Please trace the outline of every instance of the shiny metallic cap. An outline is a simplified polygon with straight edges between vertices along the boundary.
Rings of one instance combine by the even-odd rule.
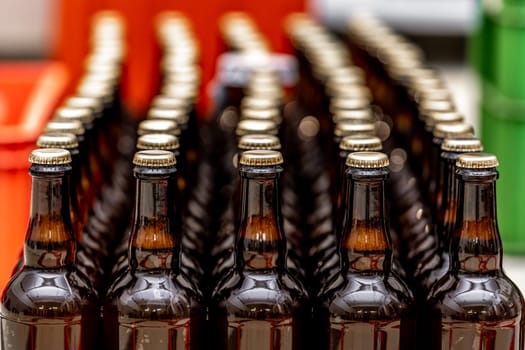
[[[133,165],[155,168],[168,167],[176,165],[176,159],[174,153],[169,151],[163,150],[143,150],[135,153],[133,160]]]
[[[150,120],[145,120],[139,123],[137,131],[138,135],[153,134],[164,134],[164,133],[173,135],[177,136],[180,135],[181,131],[176,122],[171,120],[159,120],[161,119],[156,120],[148,119]]]
[[[346,120],[359,120],[363,122],[373,122],[374,118],[373,111],[369,108],[363,108],[365,109],[345,110],[337,110],[332,117],[334,123],[344,122]]]
[[[97,114],[102,112],[103,108],[103,103],[102,105],[101,100],[93,97],[83,96],[74,96],[66,99],[63,105],[67,107],[76,108],[90,108],[93,112]]]
[[[187,124],[189,120],[189,116],[186,110],[182,109],[166,109],[152,108],[148,111],[147,118],[150,120],[171,120],[176,122],[178,126]]]
[[[369,102],[372,98],[370,91],[366,86],[359,84],[346,84],[331,82],[326,87],[326,91],[327,95],[333,98],[353,98],[364,99]]]
[[[78,143],[77,138],[74,134],[68,133],[46,133],[39,136],[36,143],[37,146],[43,148],[73,149],[78,148]]]
[[[278,165],[283,163],[283,158],[281,153],[277,151],[269,150],[250,150],[242,153],[240,159],[239,163],[242,165],[260,167]]]
[[[374,123],[369,122],[365,122],[358,120],[350,120],[346,119],[339,122],[335,125],[334,135],[340,137],[349,136],[359,134],[371,135],[371,136],[375,135],[376,131]]]
[[[434,111],[436,112],[430,112],[426,115],[425,119],[425,123],[427,127],[432,127],[437,124],[440,123],[463,122],[464,119],[462,114],[454,111],[440,112]]]
[[[173,151],[179,149],[180,146],[178,138],[176,136],[168,134],[145,134],[138,138],[136,147],[140,150],[166,150]]]
[[[274,99],[261,97],[250,96],[246,96],[241,100],[240,107],[241,111],[245,109],[249,109],[256,110],[263,109],[263,110],[277,107],[276,103]]]
[[[433,135],[434,137],[443,139],[448,138],[463,137],[474,136],[474,130],[472,125],[460,122],[456,122],[454,123],[442,123],[436,124],[433,130]]]
[[[499,163],[497,158],[495,155],[487,153],[468,153],[466,154],[461,154],[458,158],[456,162],[456,167],[459,168],[482,169],[498,167]]]
[[[281,144],[279,138],[272,135],[268,135],[253,134],[249,135],[245,135],[239,138],[238,147],[241,150],[277,150],[281,149]]]
[[[431,87],[426,89],[421,90],[414,93],[414,97],[417,102],[420,103],[425,100],[444,101],[451,101],[451,95],[450,91],[446,88],[440,87]]]
[[[45,133],[70,133],[76,136],[81,136],[85,134],[85,130],[81,122],[77,120],[67,120],[69,121],[61,120],[52,120],[47,123],[45,127]]]
[[[271,108],[267,109],[241,109],[241,120],[247,119],[260,120],[269,120],[277,124],[282,124],[282,118],[280,114],[279,109],[275,108]]]
[[[278,125],[274,122],[267,120],[261,120],[245,119],[240,121],[237,125],[236,131],[236,135],[239,136],[250,134],[262,134],[277,135],[278,131]]]
[[[189,108],[188,104],[186,99],[162,95],[157,95],[152,99],[151,104],[151,108],[162,109],[167,109],[188,110]]]
[[[57,165],[68,164],[72,161],[70,153],[66,149],[50,148],[40,148],[32,151],[29,157],[29,161],[33,164],[50,165]]]
[[[382,142],[378,137],[365,135],[354,135],[352,136],[347,136],[342,139],[339,145],[339,149],[347,151],[382,151]]]
[[[335,114],[338,110],[352,110],[368,108],[370,107],[370,100],[367,98],[357,96],[355,97],[340,97],[332,98],[330,102],[330,111]]]
[[[387,155],[383,153],[379,152],[355,152],[350,154],[349,154],[346,160],[346,166],[354,168],[360,168],[371,169],[389,167],[389,160]]]
[[[453,103],[449,100],[423,100],[419,105],[419,109],[422,116],[424,117],[429,113],[434,111],[443,112],[453,111],[454,107]]]
[[[464,137],[462,138],[448,138],[444,139],[441,145],[441,150],[447,152],[462,153],[479,152],[483,151],[483,146],[481,142],[478,138],[470,137]]]
[[[84,125],[93,123],[94,119],[93,111],[88,108],[79,108],[65,107],[61,107],[56,110],[54,116],[54,120],[78,120]]]

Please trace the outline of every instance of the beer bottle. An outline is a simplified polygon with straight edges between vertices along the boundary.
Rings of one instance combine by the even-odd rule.
[[[394,349],[413,349],[412,338],[414,310],[413,300],[411,292],[402,280],[391,270],[392,260],[392,250],[385,212],[385,202],[384,187],[388,172],[389,161],[385,154],[377,152],[354,152],[347,157],[347,200],[345,226],[341,234],[340,248],[341,260],[341,270],[320,293],[321,299],[319,319],[325,332],[325,340],[329,349],[371,349],[375,348]]]
[[[145,120],[139,123],[137,130],[138,135],[140,136],[148,134],[168,134],[176,136],[180,135],[181,131],[176,122],[172,120],[155,120],[151,119],[149,120]]]
[[[88,151],[89,162],[91,169],[91,174],[90,185],[96,193],[99,193],[103,182],[110,178],[110,166],[102,163],[103,161],[102,157],[99,152],[94,126],[94,116],[90,108],[79,108],[61,107],[56,110],[54,116],[53,120],[66,121],[77,120],[81,122],[85,130],[85,138],[86,148]]]
[[[90,185],[91,174],[91,170],[88,153],[89,153],[86,142],[85,129],[80,121],[56,121],[52,120],[46,124],[44,131],[47,133],[71,133],[76,136],[79,146],[80,169],[82,180],[82,185],[85,205],[80,205],[87,210],[92,207],[96,194]],[[83,214],[87,217],[87,212]]]
[[[498,227],[496,209],[496,185],[498,160],[494,155],[483,153],[461,154],[456,161],[458,184],[458,207],[456,217],[456,223],[450,243],[450,265],[447,274],[434,285],[429,295],[427,304],[432,321],[430,325],[432,334],[429,343],[432,349],[452,349],[457,350],[477,348],[491,350],[512,350],[523,349],[524,325],[523,311],[524,307],[523,297],[516,286],[505,274],[502,269],[502,245]]]
[[[135,205],[132,230],[128,252],[129,266],[125,273],[115,280],[107,293],[104,304],[104,326],[107,349],[140,349],[144,348],[165,349],[197,349],[200,312],[199,296],[193,285],[179,269],[179,246],[180,234],[175,231],[173,219],[173,193],[175,186],[175,156],[173,152],[160,150],[137,151],[133,160],[136,183]]]
[[[428,159],[428,165],[429,173],[428,190],[433,217],[437,217],[437,209],[440,203],[438,198],[441,194],[437,190],[438,184],[442,181],[441,178],[442,174],[438,171],[439,169],[441,146],[445,138],[469,137],[474,135],[474,130],[472,125],[462,122],[445,122],[443,123],[439,123],[434,126],[432,132],[433,137],[432,140],[432,146],[431,151],[426,158]]]
[[[31,208],[29,224],[23,249],[24,255],[23,266],[9,281],[2,294],[2,302],[0,307],[2,331],[1,348],[6,349],[95,349],[97,340],[97,321],[99,314],[96,295],[87,277],[78,270],[75,263],[76,246],[70,214],[69,178],[71,171],[71,155],[65,149],[35,149],[29,157],[32,180]]]
[[[306,337],[305,326],[311,312],[306,293],[300,282],[290,275],[285,266],[285,244],[281,226],[279,183],[283,160],[279,151],[253,150],[242,153],[239,163],[242,195],[240,225],[237,237],[235,265],[228,275],[223,278],[213,293],[210,317],[215,331],[216,345],[217,349],[302,349]]]
[[[167,134],[146,134],[138,138],[136,148],[139,150],[165,150],[173,152],[177,160],[179,144],[177,137]],[[127,259],[127,253],[131,231],[132,220],[130,220],[127,228],[124,233],[120,242],[115,250],[114,256],[116,257],[114,267],[113,265],[112,274],[116,276],[125,271],[129,263]],[[177,170],[177,188],[179,185],[178,176],[179,172]],[[180,208],[180,203],[177,203],[176,208]],[[181,227],[178,223],[177,227]],[[177,198],[176,202],[180,201]]]

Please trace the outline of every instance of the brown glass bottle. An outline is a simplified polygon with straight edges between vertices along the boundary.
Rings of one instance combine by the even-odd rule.
[[[173,210],[173,189],[175,185],[175,157],[172,152],[160,150],[149,150],[136,152],[133,162],[135,164],[134,173],[137,178],[134,217],[131,237],[129,244],[129,266],[126,272],[114,281],[107,294],[104,304],[104,325],[106,349],[166,349],[196,349],[200,324],[200,310],[199,298],[194,286],[179,269],[179,246],[180,234],[174,233]]]
[[[97,341],[97,328],[99,313],[96,296],[87,277],[77,270],[75,263],[75,254],[76,246],[70,217],[69,200],[69,175],[71,171],[71,156],[67,150],[50,148],[34,150],[30,155],[32,183],[31,209],[29,225],[24,245],[24,263],[22,269],[13,276],[2,293],[1,314],[2,334],[1,345],[2,349],[95,349]]]
[[[414,349],[411,333],[414,329],[414,306],[411,292],[403,281],[391,270],[392,260],[392,251],[385,213],[384,184],[388,174],[388,158],[385,154],[377,152],[356,152],[349,155],[347,162],[348,189],[346,217],[340,245],[341,263],[341,272],[321,292],[321,305],[318,319],[326,337],[323,348],[340,349]]]
[[[432,349],[449,350],[459,350],[476,348],[490,350],[512,350],[523,349],[524,325],[523,313],[524,307],[523,297],[518,289],[502,270],[502,246],[497,223],[495,182],[498,176],[496,169],[498,162],[494,155],[481,153],[470,153],[459,156],[456,163],[459,189],[457,217],[456,224],[450,244],[450,264],[448,273],[432,287],[428,300],[428,311],[432,320],[430,344]]]
[[[241,153],[240,168],[242,198],[240,226],[237,236],[235,266],[214,291],[210,317],[215,334],[215,344],[217,349],[253,350],[272,349],[306,349],[306,327],[310,313],[306,292],[300,283],[290,275],[285,267],[285,244],[281,226],[280,198],[278,181],[282,170],[282,155],[276,151],[255,150]]]

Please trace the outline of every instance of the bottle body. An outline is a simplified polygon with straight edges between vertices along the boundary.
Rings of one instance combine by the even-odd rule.
[[[171,151],[147,150],[136,153],[133,161],[135,165],[134,171],[136,178],[135,207],[129,243],[127,268],[116,279],[107,292],[103,307],[106,350],[122,349],[183,350],[197,349],[198,335],[201,319],[200,299],[196,288],[180,270],[179,261],[180,250],[179,245],[180,236],[177,232],[176,216],[173,203],[176,183],[175,155]]]
[[[498,176],[496,171],[497,159],[491,155],[479,153],[459,155],[456,163],[458,184],[458,207],[456,215],[456,223],[450,243],[450,262],[448,272],[432,288],[429,294],[427,305],[431,321],[432,343],[434,349],[460,350],[475,347],[490,350],[512,350],[523,349],[523,337],[524,325],[523,314],[524,304],[523,297],[516,286],[502,271],[502,246],[497,223],[495,182]]]
[[[2,331],[1,344],[3,349],[87,349],[96,348],[98,331],[97,325],[100,315],[96,295],[87,277],[78,270],[75,264],[76,245],[70,216],[69,175],[71,171],[71,157],[68,151],[50,148],[33,150],[30,157],[31,162],[30,173],[32,177],[31,212],[23,250],[23,267],[13,275],[2,294],[0,310]]]
[[[280,207],[279,178],[281,171],[282,155],[275,151],[254,151],[242,152],[240,159],[241,191],[241,208],[240,221],[235,248],[235,265],[231,270],[220,282],[213,293],[210,311],[211,327],[215,331],[214,338],[218,349],[247,349],[263,350],[278,349],[285,350],[306,349],[308,345],[307,341],[309,320],[311,316],[311,309],[306,291],[300,282],[286,269],[285,242],[281,227],[282,221]]]

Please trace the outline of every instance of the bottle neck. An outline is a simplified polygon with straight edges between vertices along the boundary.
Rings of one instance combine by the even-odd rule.
[[[178,272],[178,238],[175,234],[175,216],[173,212],[174,207],[173,203],[176,191],[175,174],[174,168],[156,169],[150,175],[135,171],[137,179],[134,218],[132,229],[129,253],[130,266],[132,270],[168,270],[173,269]]]
[[[458,170],[459,188],[458,207],[456,225],[450,248],[452,262],[451,268],[456,271],[467,273],[482,273],[493,272],[501,269],[502,260],[501,253],[501,240],[497,224],[495,182],[498,175],[494,168],[482,171],[464,170]]]
[[[447,250],[449,246],[456,220],[457,204],[458,199],[457,191],[458,189],[455,171],[456,170],[455,163],[459,155],[458,153],[448,152],[443,152],[441,156],[441,164],[443,177],[442,194],[437,213],[437,228],[438,238],[442,245],[443,249]]]
[[[279,190],[278,179],[282,168],[259,168],[241,167],[240,171],[241,177],[241,207],[240,222],[237,240],[237,267],[246,270],[267,270],[284,268],[284,241],[281,229],[281,217],[279,199]]]
[[[341,241],[342,272],[355,272],[378,271],[386,272],[390,270],[392,250],[384,214],[384,183],[387,174],[386,170],[380,170],[348,169],[347,174],[348,193],[346,209],[345,225]]]
[[[71,170],[71,166],[51,166],[32,165],[30,169],[32,177],[32,188],[30,218],[24,246],[24,262],[25,266],[36,268],[60,268],[74,263],[75,245],[70,214],[69,174]]]

